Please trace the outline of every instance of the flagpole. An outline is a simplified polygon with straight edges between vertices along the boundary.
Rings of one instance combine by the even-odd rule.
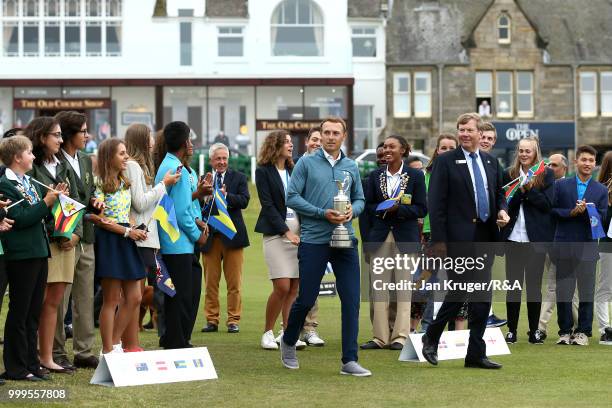
[[[217,191],[216,186],[213,190],[213,193],[211,199],[213,201],[210,206],[207,218],[206,219],[205,225],[208,226],[209,220],[212,212],[212,208],[215,204],[215,192]]]
[[[14,203],[13,203],[7,207],[6,208],[7,211],[18,204],[25,200],[26,199],[22,199],[18,201]]]
[[[44,187],[51,191],[55,192],[59,194],[63,194],[63,193],[55,189],[48,186],[32,177],[30,177],[31,180]]]
[[[514,183],[518,180],[520,180],[521,176],[519,176],[502,187],[502,189],[503,189]]]

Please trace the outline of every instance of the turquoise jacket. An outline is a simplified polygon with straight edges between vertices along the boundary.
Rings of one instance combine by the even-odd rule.
[[[330,241],[332,232],[336,225],[329,222],[325,217],[325,209],[333,209],[333,198],[337,195],[338,189],[334,180],[343,180],[345,171],[349,173],[351,178],[349,191],[353,212],[353,217],[357,218],[364,209],[365,201],[359,172],[357,164],[341,152],[341,157],[333,167],[326,158],[321,147],[313,154],[300,158],[292,172],[290,184],[288,191],[287,206],[300,214],[301,241],[312,244],[326,244]],[[345,225],[354,238],[354,232],[351,223],[347,221]]]
[[[197,188],[197,174],[192,170],[188,171],[187,168],[183,168],[181,177],[175,185],[168,188],[168,194],[173,201],[180,233],[179,239],[173,243],[167,233],[160,226],[158,229],[160,244],[160,249],[162,254],[194,254],[194,243],[199,239],[201,233],[195,222],[195,218],[201,218],[201,209],[197,200],[192,201],[192,194]],[[158,170],[155,180],[155,184],[160,183],[169,169],[173,174],[182,163],[174,154],[167,153]]]

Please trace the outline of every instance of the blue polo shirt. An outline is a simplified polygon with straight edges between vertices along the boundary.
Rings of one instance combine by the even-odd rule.
[[[576,175],[577,187],[577,195],[579,200],[583,200],[584,195],[589,183],[590,182],[592,177],[589,177],[586,182],[582,182],[578,176],[579,175]]]

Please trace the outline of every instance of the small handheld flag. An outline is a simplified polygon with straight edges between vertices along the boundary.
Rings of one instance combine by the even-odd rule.
[[[525,176],[520,176],[510,182],[503,187],[505,194],[506,200],[508,203],[519,189],[527,184],[536,176],[544,172],[549,162],[546,158],[530,168]]]
[[[601,221],[597,209],[593,203],[587,203],[587,208],[591,229],[592,239],[599,239],[605,237],[606,235],[604,232]]]
[[[165,294],[173,298],[176,294],[176,289],[170,277],[166,266],[164,262],[161,258],[161,254],[157,254],[156,257],[157,270],[156,273],[156,279],[157,287]]]
[[[385,211],[389,209],[398,202],[403,194],[403,192],[401,192],[397,197],[391,198],[384,201],[378,204],[377,208],[376,206],[376,211]]]
[[[153,218],[159,221],[159,224],[163,231],[167,233],[172,242],[176,242],[180,236],[180,233],[178,225],[173,200],[166,194],[163,195],[153,213]]]
[[[218,211],[218,215],[212,215],[208,217],[207,223],[221,233],[231,240],[233,239],[237,232],[236,228],[228,213],[226,199],[216,186],[213,192],[214,201]]]
[[[52,209],[52,213],[55,221],[54,224],[54,230],[52,234],[53,237],[64,237],[68,239],[72,239],[72,234],[78,223],[83,216],[85,207],[84,205],[63,194],[60,194]]]

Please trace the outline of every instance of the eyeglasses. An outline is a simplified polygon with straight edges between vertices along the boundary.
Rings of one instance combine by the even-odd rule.
[[[62,138],[63,134],[62,132],[51,132],[47,134],[50,135],[51,135],[55,137],[56,138]]]

